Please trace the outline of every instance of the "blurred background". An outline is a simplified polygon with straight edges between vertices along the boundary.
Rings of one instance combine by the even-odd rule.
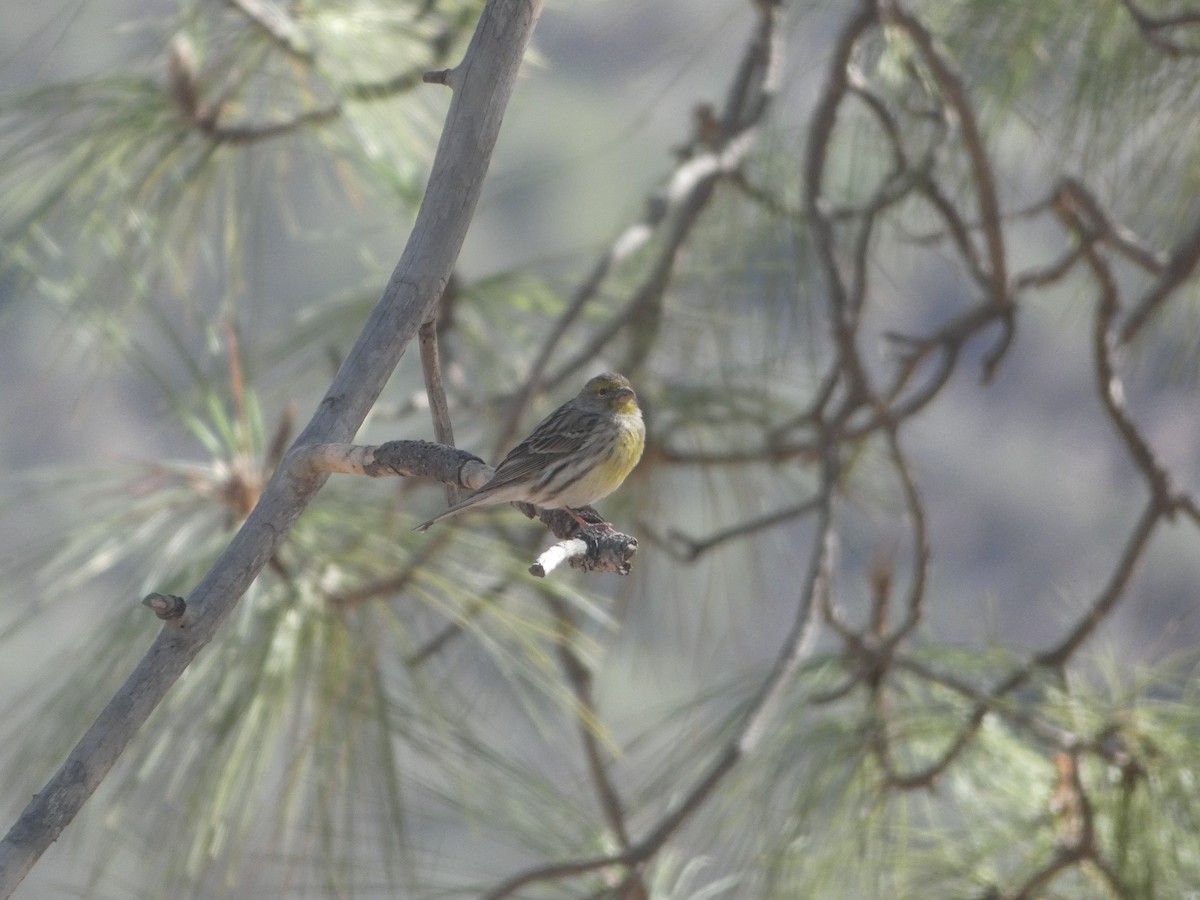
[[[965,336],[946,380],[903,423],[904,465],[898,469],[878,429],[840,447],[838,478],[823,477],[808,412],[840,350],[830,336],[831,291],[804,194],[815,112],[851,13],[844,4],[788,3],[774,26],[761,114],[742,111],[748,155],[693,215],[664,189],[689,161],[730,146],[704,132],[728,105],[765,15],[755,3],[604,1],[546,8],[512,102],[440,329],[457,444],[491,460],[594,373],[621,366],[636,382],[652,435],[645,463],[601,511],[641,544],[630,577],[562,572],[535,586],[524,570],[547,535],[511,510],[463,520],[437,538],[409,531],[444,503],[441,487],[335,476],[232,620],[184,678],[80,817],[19,888],[16,897],[475,896],[525,865],[621,850],[628,840],[597,812],[595,774],[582,760],[579,721],[601,748],[636,835],[651,829],[734,734],[801,612],[819,527],[805,511],[719,536],[813,497],[837,495],[834,600],[859,629],[890,595],[892,619],[902,620],[918,536],[930,547],[917,629],[902,636],[906,652],[985,691],[1076,628],[1118,574],[1147,500],[1146,481],[1100,400],[1093,333],[1099,291],[1082,258],[1015,295],[1016,327],[990,379],[983,378],[1002,331],[1000,319]],[[308,44],[287,46],[253,19],[253,4],[80,2],[6,6],[0,31],[0,184],[6,249],[0,274],[1,509],[0,812],[11,823],[139,658],[158,626],[137,603],[151,589],[185,594],[224,546],[272,467],[271,448],[302,428],[380,293],[407,237],[449,98],[435,85],[366,92],[400,73],[453,65],[471,35],[477,2],[280,4]],[[1045,729],[991,716],[974,749],[937,774],[940,793],[899,792],[872,729],[894,727],[898,767],[935,761],[971,710],[965,694],[897,673],[891,709],[849,660],[836,628],[822,627],[763,749],[643,871],[643,897],[1016,895],[1068,842],[1049,800],[1056,788],[1054,727],[1078,737],[1098,836],[1036,896],[1167,896],[1200,883],[1194,800],[1166,812],[1158,801],[1195,775],[1196,519],[1184,512],[1159,524],[1069,668],[1029,679],[1013,702]],[[1116,0],[1084,10],[1065,3],[998,14],[985,3],[911,3],[967,86],[992,165],[1010,274],[1042,272],[1080,243],[1050,203],[1066,175],[1081,180],[1128,238],[1161,261],[1194,232],[1197,68],[1186,31],[1141,32]],[[898,186],[915,171],[938,186],[982,248],[972,169],[956,112],[916,40],[880,27],[863,38],[849,71],[861,104],[840,111],[826,163],[824,201],[843,274],[865,281],[855,345],[881,396],[911,345],[895,337],[936,334],[986,296],[942,216]],[[1130,417],[1181,492],[1197,489],[1200,433],[1195,397],[1196,285],[1183,279],[1153,322],[1118,354]],[[419,362],[409,351],[357,441],[432,438]],[[646,242],[618,260],[539,370],[536,359],[594,265],[644,222]],[[564,607],[595,685],[595,710],[584,710],[553,656]],[[1162,275],[1110,253],[1124,312]],[[264,139],[231,139],[220,127],[275,124],[316,109],[329,118]],[[866,266],[854,270],[856,242],[876,190],[898,194],[871,224]],[[1138,760],[1145,807],[1118,793],[1120,753]],[[600,881],[543,884],[517,896],[603,896]],[[890,400],[898,408],[937,372],[932,350]],[[667,283],[650,304],[629,305],[668,255]],[[869,99],[890,110],[903,140],[891,141]],[[924,521],[917,527],[904,478],[918,485]],[[912,154],[899,178],[888,172],[897,144]],[[813,699],[849,680],[859,686],[831,703]],[[669,255],[670,227],[687,235]]]

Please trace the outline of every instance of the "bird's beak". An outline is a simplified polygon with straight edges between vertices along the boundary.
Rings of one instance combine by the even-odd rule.
[[[622,405],[632,402],[636,402],[636,395],[633,389],[629,387],[622,387],[615,393],[614,400],[618,403]]]

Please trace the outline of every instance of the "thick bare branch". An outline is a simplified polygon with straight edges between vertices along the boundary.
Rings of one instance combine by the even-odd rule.
[[[289,455],[291,471],[298,473],[308,471],[315,474],[341,473],[374,477],[393,476],[425,478],[472,490],[482,487],[492,476],[494,469],[472,454],[455,448],[420,440],[400,440],[379,445],[327,444],[313,444],[295,448]]]
[[[448,281],[474,211],[505,109],[534,24],[541,10],[541,0],[492,0],[485,7],[465,57],[422,203],[410,239],[380,300],[317,411],[295,443],[299,445],[349,441],[368,414],[420,324],[427,320]],[[206,646],[328,477],[305,468],[298,473],[285,464],[275,475],[227,549],[188,597],[188,628],[166,626],[125,683],[43,790],[34,797],[0,845],[0,898],[8,898],[40,856],[72,820],[109,771],[136,732],[202,647]]]

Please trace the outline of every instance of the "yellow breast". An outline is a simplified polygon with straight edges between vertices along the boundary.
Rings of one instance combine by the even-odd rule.
[[[645,430],[639,411],[631,415],[620,415],[620,430],[606,459],[599,463],[558,498],[559,505],[573,508],[594,503],[616,490],[640,460],[644,448]]]

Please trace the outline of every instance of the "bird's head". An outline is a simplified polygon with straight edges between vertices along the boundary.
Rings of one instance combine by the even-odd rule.
[[[593,405],[625,414],[638,412],[638,408],[636,395],[628,379],[622,375],[614,373],[604,373],[594,377],[587,382],[580,393],[580,398]]]

